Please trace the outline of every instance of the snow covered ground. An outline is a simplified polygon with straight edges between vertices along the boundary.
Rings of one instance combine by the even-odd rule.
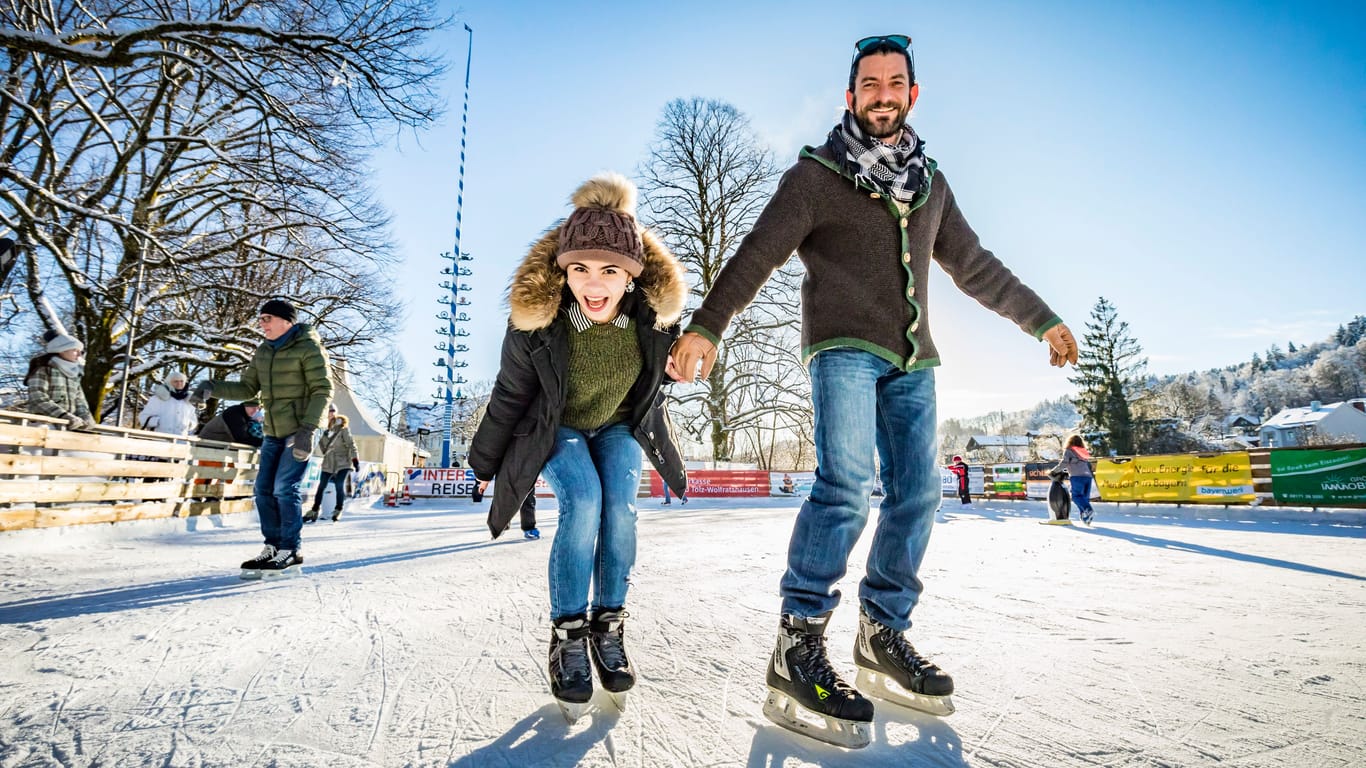
[[[795,500],[696,500],[684,507],[641,500],[639,563],[629,602],[628,640],[641,679],[625,714],[617,714],[599,692],[596,712],[570,728],[550,700],[543,664],[548,638],[546,558],[555,526],[554,501],[542,500],[540,541],[488,540],[481,504],[429,501],[398,509],[354,508],[341,523],[320,522],[306,528],[307,577],[268,583],[239,581],[235,565],[260,549],[253,519],[245,514],[222,521],[162,521],[0,535],[0,766],[1081,766],[1366,766],[1366,532],[1359,514],[1338,522],[1286,522],[1298,512],[1234,510],[1254,522],[1199,519],[1195,509],[1099,506],[1096,528],[1037,526],[1045,513],[1038,502],[979,502],[972,511],[949,510],[934,532],[923,575],[927,588],[910,637],[955,676],[957,713],[943,720],[879,705],[872,745],[852,753],[791,734],[762,717],[764,667],[777,625],[777,591]],[[830,632],[836,666],[849,672],[866,535]]]

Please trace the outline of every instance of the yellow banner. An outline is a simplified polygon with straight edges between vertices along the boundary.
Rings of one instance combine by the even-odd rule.
[[[1254,500],[1250,456],[1245,452],[1206,455],[1190,454],[1146,456],[1121,459],[1100,459],[1097,464],[1096,475],[1102,498],[1107,501],[1133,501],[1159,503],[1247,503]]]

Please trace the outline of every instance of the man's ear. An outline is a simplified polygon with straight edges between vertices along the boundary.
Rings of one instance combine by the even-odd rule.
[[[914,106],[919,94],[919,85],[920,84],[916,83],[911,86],[910,93],[910,106]]]
[[[854,95],[852,91],[848,90],[846,92],[846,106],[849,112],[854,112]]]

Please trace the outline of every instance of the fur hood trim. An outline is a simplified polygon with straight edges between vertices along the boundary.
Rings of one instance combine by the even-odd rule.
[[[557,222],[534,244],[514,274],[507,296],[511,325],[516,331],[530,332],[550,327],[558,315],[566,286],[566,272],[556,264],[561,222]],[[686,272],[678,260],[650,230],[641,228],[644,258],[642,272],[635,280],[636,290],[656,315],[655,329],[664,330],[681,320],[688,294]],[[611,177],[596,177],[579,188],[571,198],[577,207],[614,207],[628,204],[634,208],[635,189],[626,182],[625,186],[612,183]]]

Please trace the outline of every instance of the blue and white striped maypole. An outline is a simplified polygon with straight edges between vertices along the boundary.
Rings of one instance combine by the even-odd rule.
[[[469,98],[470,75],[472,59],[472,28],[467,24],[463,24],[468,36],[468,46],[461,134],[454,244],[453,252],[447,256],[453,263],[446,269],[452,275],[449,284],[450,296],[441,303],[448,303],[447,324],[445,367],[445,405],[442,423],[443,433],[441,467],[448,468],[452,466],[452,436],[454,408],[457,397],[457,366],[455,358],[457,330],[456,323],[467,318],[460,309],[460,277],[470,274],[469,269],[460,267],[460,260],[470,258],[460,252],[460,246]]]

